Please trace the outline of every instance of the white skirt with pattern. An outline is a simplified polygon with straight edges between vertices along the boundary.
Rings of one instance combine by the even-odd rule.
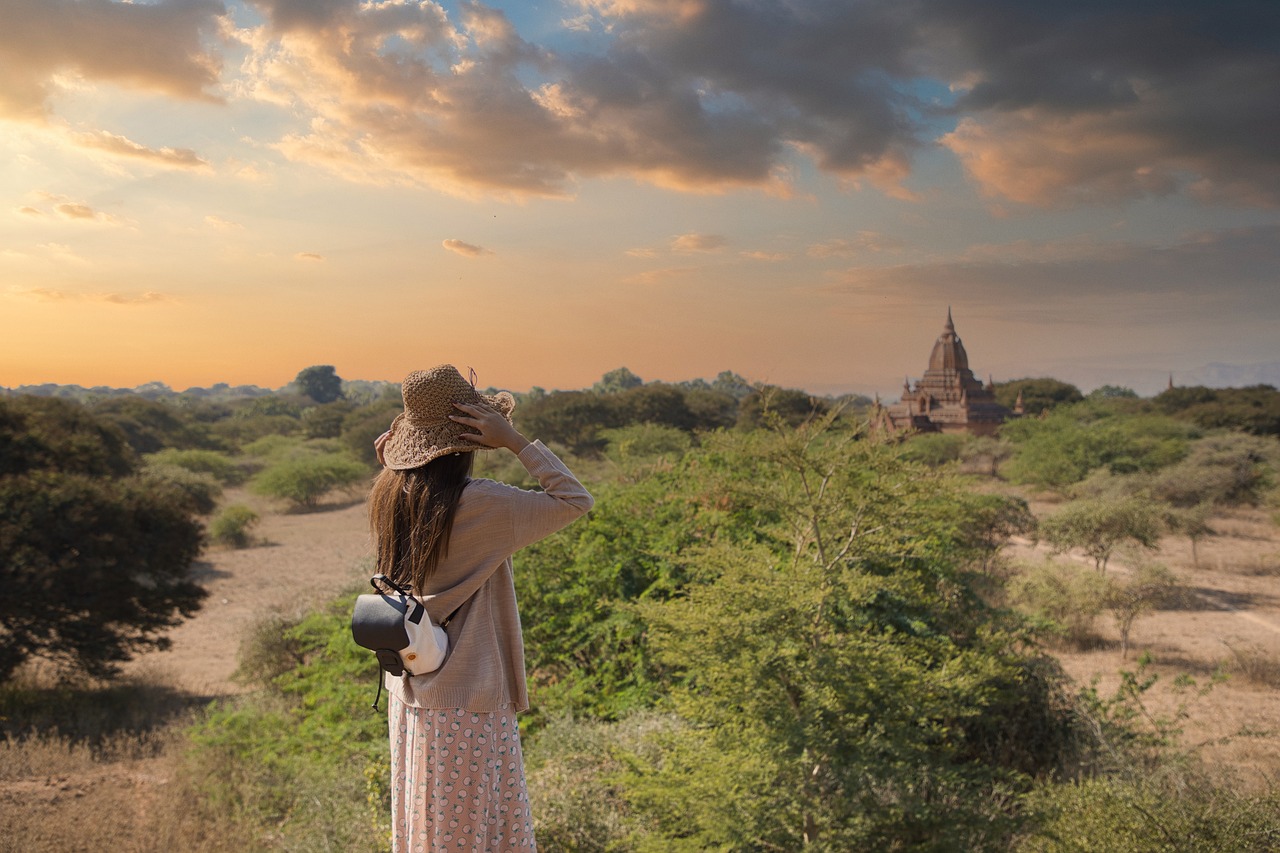
[[[536,846],[524,775],[522,752],[515,713],[506,705],[496,712],[480,713],[457,709],[423,709],[405,705],[392,694],[388,703],[391,764],[392,836],[394,853],[437,853],[447,851],[534,851]]]

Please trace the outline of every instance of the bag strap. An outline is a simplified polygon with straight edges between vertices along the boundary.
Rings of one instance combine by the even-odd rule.
[[[420,623],[425,610],[423,603],[414,596],[411,589],[397,583],[384,574],[376,574],[371,577],[370,582],[374,590],[380,594],[386,594],[384,590],[379,587],[379,582],[416,603],[413,611],[407,618],[416,625]],[[443,620],[437,623],[441,628],[447,627],[453,618],[461,608],[462,603]]]

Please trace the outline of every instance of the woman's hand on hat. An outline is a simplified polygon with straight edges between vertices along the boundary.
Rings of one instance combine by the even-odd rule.
[[[454,402],[454,406],[461,413],[450,415],[450,419],[470,428],[471,432],[462,434],[461,438],[482,446],[493,448],[504,447],[518,454],[530,443],[505,417],[498,412],[489,408]]]
[[[378,463],[385,466],[384,449],[386,443],[390,436],[389,430],[380,435],[374,442],[375,453]]]

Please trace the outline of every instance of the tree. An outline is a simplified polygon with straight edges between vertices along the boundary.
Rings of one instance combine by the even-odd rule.
[[[1158,503],[1140,496],[1125,496],[1112,498],[1088,498],[1071,501],[1039,524],[1040,535],[1059,554],[1078,547],[1092,558],[1099,573],[1105,573],[1108,561],[1117,547],[1124,543],[1132,543],[1150,549],[1157,547],[1163,529]]]
[[[298,373],[294,381],[300,392],[318,403],[330,403],[342,397],[342,381],[337,375],[334,367],[330,365],[317,365],[305,368]]]
[[[1018,395],[1022,395],[1024,411],[1030,415],[1037,415],[1046,410],[1051,411],[1058,406],[1078,402],[1084,399],[1083,395],[1075,385],[1046,377],[1044,378],[1027,378],[998,383],[994,386],[997,402],[1010,409],[1014,408]]]
[[[1131,630],[1136,620],[1146,613],[1171,601],[1178,593],[1180,586],[1173,574],[1165,567],[1153,564],[1140,565],[1131,578],[1111,579],[1105,602],[1115,619],[1121,638],[1122,659],[1127,659]]]
[[[0,400],[0,590],[0,679],[8,678],[20,664],[35,655],[100,678],[114,674],[135,651],[168,645],[162,632],[195,611],[206,592],[190,578],[190,568],[201,547],[202,533],[183,493],[160,484],[149,485],[134,475],[136,460],[122,433],[76,404],[50,399]]]
[[[610,394],[617,393],[641,386],[644,382],[640,377],[624,366],[610,371],[604,374],[601,380],[594,384],[591,390],[601,394]]]
[[[979,554],[957,535],[966,513],[949,479],[898,459],[896,448],[867,441],[834,412],[792,429],[779,414],[768,416],[766,430],[713,434],[690,469],[708,477],[702,486],[714,506],[754,532],[754,541],[709,538],[686,555],[689,579],[681,594],[639,601],[657,661],[669,670],[669,699],[678,719],[630,760],[623,793],[671,849],[816,850],[924,849],[944,836],[955,850],[1008,850],[1010,819],[993,805],[995,789],[1058,759],[1067,735],[1065,719],[1052,709],[1050,679],[996,615],[983,607],[967,586],[965,569]]]

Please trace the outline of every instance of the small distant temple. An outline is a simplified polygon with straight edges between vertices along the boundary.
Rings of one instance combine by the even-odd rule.
[[[913,386],[908,378],[904,384],[903,395],[898,402],[880,408],[882,425],[892,430],[992,435],[1005,420],[1023,414],[1021,394],[1012,411],[996,402],[991,380],[985,385],[975,377],[970,367],[967,353],[955,329],[949,307],[943,332],[934,344],[927,369],[922,378]]]

